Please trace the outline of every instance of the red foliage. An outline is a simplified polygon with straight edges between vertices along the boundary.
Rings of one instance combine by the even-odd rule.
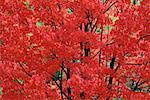
[[[130,0],[122,0],[118,1],[112,0],[96,0],[21,0],[0,0],[0,98],[6,100],[8,99],[23,100],[29,99],[34,100],[38,99],[43,100],[47,99],[52,100],[64,99],[71,100],[110,100],[116,98],[134,100],[132,99],[141,100],[150,100],[150,78],[149,74],[150,70],[150,31],[149,33],[150,25],[149,19],[150,15],[149,4],[149,0],[143,0],[140,6],[130,2]],[[119,18],[114,22],[111,18],[117,18]]]

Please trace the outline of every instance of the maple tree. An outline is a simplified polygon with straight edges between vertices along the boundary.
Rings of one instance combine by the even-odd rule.
[[[149,22],[150,14],[149,6],[150,0],[72,0],[0,0],[0,98],[6,100],[11,98],[13,100],[35,99],[44,100],[87,100],[127,100],[150,100],[150,76],[149,74],[150,70],[150,31],[149,33],[150,25],[150,20]]]

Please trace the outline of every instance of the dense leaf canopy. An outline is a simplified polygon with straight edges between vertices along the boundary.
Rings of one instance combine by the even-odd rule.
[[[49,100],[116,100],[150,100],[150,30],[150,0],[0,0],[0,99],[7,100]]]

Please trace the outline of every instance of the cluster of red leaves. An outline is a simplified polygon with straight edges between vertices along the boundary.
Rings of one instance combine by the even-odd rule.
[[[149,33],[150,25],[149,19],[150,15],[149,4],[149,0],[143,0],[140,6],[131,3],[130,0],[68,0],[0,0],[0,98],[4,99],[10,99],[21,100],[28,99],[37,100],[35,99],[44,100],[46,99],[51,100],[65,99],[70,100],[99,100],[123,99],[150,100],[150,80],[149,76],[150,68],[150,31]],[[118,18],[114,23],[111,16],[114,18]]]

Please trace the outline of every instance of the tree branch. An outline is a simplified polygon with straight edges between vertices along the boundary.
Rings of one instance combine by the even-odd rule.
[[[24,72],[30,77],[32,77],[32,75],[26,71],[21,63],[19,62],[20,67],[23,69],[23,73]]]
[[[104,14],[116,3],[119,1],[116,1],[112,3],[103,13]]]
[[[137,43],[139,43],[139,41],[146,37],[150,36],[150,35],[143,35],[145,36],[141,36],[138,40]]]

